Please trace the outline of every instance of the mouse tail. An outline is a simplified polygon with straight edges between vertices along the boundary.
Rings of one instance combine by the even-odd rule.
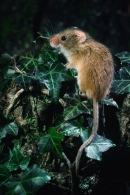
[[[98,128],[98,123],[99,119],[98,118],[99,114],[98,112],[99,108],[98,106],[98,102],[97,100],[93,100],[93,128],[92,132],[90,136],[80,147],[77,154],[75,162],[76,173],[78,176],[78,173],[79,165],[82,153],[85,147],[89,145],[94,138],[97,132]]]

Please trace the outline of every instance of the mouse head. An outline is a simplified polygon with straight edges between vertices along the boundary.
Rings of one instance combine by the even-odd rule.
[[[50,41],[50,45],[54,48],[58,48],[61,49],[63,48],[67,50],[71,50],[73,48],[77,47],[82,44],[89,38],[90,38],[88,34],[87,34],[75,27],[74,28],[70,28],[66,30],[59,32],[61,33],[56,34],[50,38],[49,43]]]

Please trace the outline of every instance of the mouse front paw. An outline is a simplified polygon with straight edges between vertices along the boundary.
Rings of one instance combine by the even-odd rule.
[[[71,64],[70,63],[66,63],[65,66],[67,69],[71,68]]]
[[[80,91],[78,91],[79,96],[84,97],[86,97],[86,94]]]

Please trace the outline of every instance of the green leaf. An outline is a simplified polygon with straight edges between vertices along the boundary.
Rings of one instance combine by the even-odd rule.
[[[18,133],[18,127],[15,122],[11,122],[11,123],[6,121],[5,119],[5,121],[1,121],[0,124],[1,122],[0,131],[0,142],[2,138],[6,137],[7,134],[11,134],[16,136]]]
[[[47,172],[42,169],[39,168],[35,165],[34,165],[31,167],[26,169],[26,171],[21,175],[19,179],[13,178],[8,182],[5,184],[7,189],[7,191],[5,195],[35,195],[36,191],[42,186],[49,182],[51,178],[50,177],[47,173]]]
[[[42,53],[40,55],[41,60],[42,58],[42,63],[44,60],[45,64],[47,62],[53,63],[52,62],[58,61],[58,57],[59,55],[57,50],[53,50],[52,47],[51,49],[49,44],[44,44],[41,51]]]
[[[95,137],[92,141],[87,147],[85,147],[86,156],[93,159],[101,161],[102,159],[102,152],[104,152],[111,148],[111,147],[115,147],[115,143],[114,145],[113,142],[110,140],[98,135],[97,133]],[[90,130],[84,130],[86,131],[82,131],[80,135],[83,142],[84,142],[89,138],[91,134]]]
[[[92,108],[91,101],[87,100],[89,101],[85,100],[87,101],[81,101],[78,95],[76,94],[75,94],[71,96],[70,97],[67,93],[64,97],[64,99],[67,105],[64,110],[64,120],[66,121],[74,118],[80,115],[81,114],[86,113],[90,114],[92,112]]]
[[[6,78],[11,79],[14,74],[15,74],[15,70],[13,69],[8,68],[6,75]]]
[[[57,125],[57,129],[59,129],[59,133],[65,136],[71,136],[78,137],[83,130],[85,130],[85,127],[83,125],[84,121],[84,117],[82,116],[77,119],[72,121],[68,121],[64,123],[65,122],[61,123],[58,127]]]
[[[38,148],[40,152],[40,153],[51,152],[52,152],[60,158],[63,158],[61,148],[62,150],[61,142],[62,142],[64,137],[57,133],[55,129],[56,128],[50,128],[49,130],[49,134],[45,135],[44,135],[41,137],[39,142],[38,143]]]
[[[28,71],[32,70],[32,71],[37,69],[38,59],[36,58],[34,58],[33,54],[30,52],[26,53],[25,55],[21,55],[19,60],[18,63],[18,65],[19,63],[21,67],[21,71]]]
[[[130,61],[130,53],[128,52],[122,52],[115,55],[120,59],[120,60],[123,67],[115,74],[115,77],[112,83],[112,86],[111,91],[115,93],[120,94],[129,93],[130,91],[130,65],[129,67]]]
[[[102,100],[102,103],[107,105],[114,106],[118,108],[119,108],[117,104],[113,99],[113,98],[106,97],[106,98]]]
[[[2,153],[0,155],[0,165],[4,164],[4,165],[8,163],[10,156],[9,151],[10,150],[6,151],[6,153],[2,151]]]
[[[12,152],[11,152],[9,161],[8,162],[7,167],[8,167],[10,171],[16,170],[20,168],[21,170],[25,170],[27,167],[29,163],[30,159],[29,157],[22,156],[24,155],[15,147],[14,147]]]
[[[130,64],[130,53],[126,51],[124,52],[118,53],[114,56],[116,56],[120,59],[121,63],[126,63]]]
[[[9,180],[10,176],[11,176],[8,168],[4,165],[0,165],[0,187]]]
[[[27,91],[29,86],[30,86],[31,82],[36,80],[36,78],[31,74],[21,74],[15,73],[12,78],[13,82],[14,81],[20,86]]]
[[[55,62],[49,63],[49,62],[46,64],[40,64],[37,71],[36,72],[36,76],[40,83],[41,83],[45,84],[49,91],[51,97],[54,102],[58,102],[59,98],[59,94],[61,86],[61,83],[64,81],[73,79],[73,77],[71,75],[70,71],[65,68],[62,64],[57,61]]]
[[[122,67],[119,71],[119,73],[113,81],[111,89],[112,92],[119,94],[129,93],[130,91],[130,66],[124,66],[126,67]]]
[[[8,69],[9,66],[12,62],[12,58],[9,54],[5,53],[4,53],[0,59],[0,72],[1,74],[5,74]]]

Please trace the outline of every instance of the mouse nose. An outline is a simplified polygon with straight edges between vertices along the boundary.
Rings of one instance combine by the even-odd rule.
[[[53,40],[53,38],[50,38],[49,40],[50,44]]]
[[[57,37],[53,37],[49,39],[49,41],[52,47],[53,46],[57,46],[59,43],[59,41]]]

